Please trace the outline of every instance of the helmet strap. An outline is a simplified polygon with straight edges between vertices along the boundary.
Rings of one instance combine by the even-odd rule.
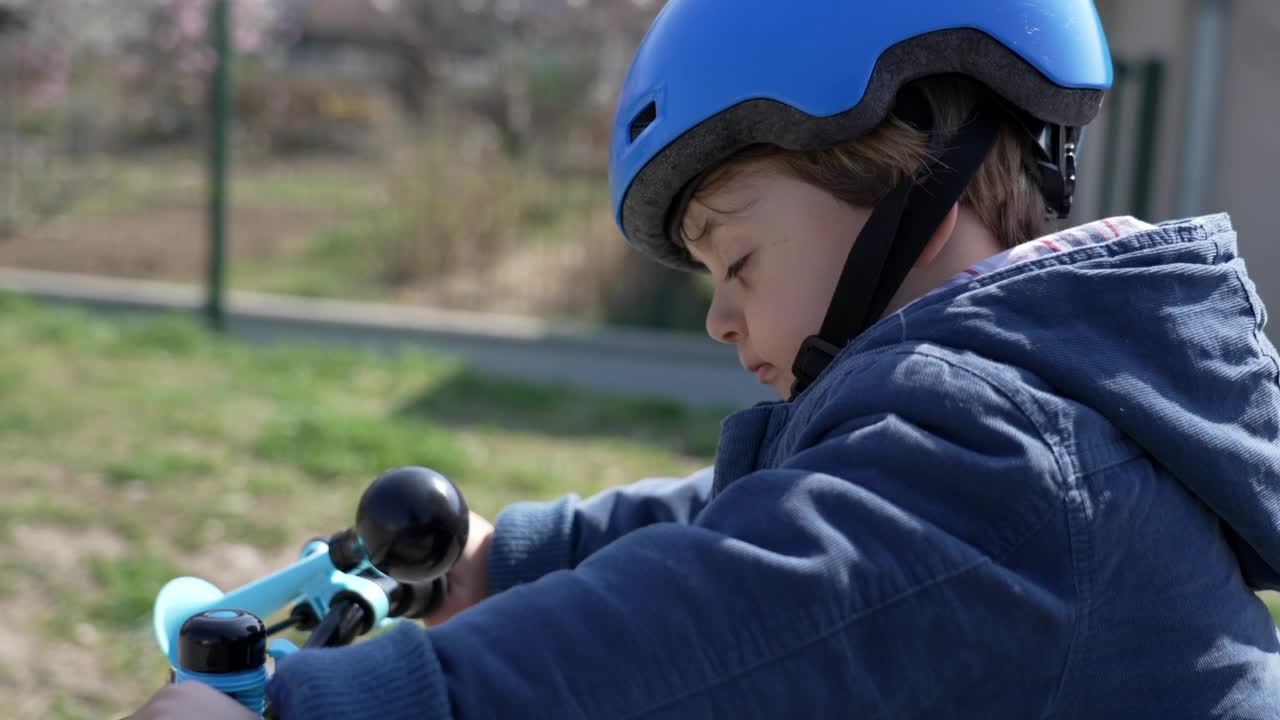
[[[794,381],[791,397],[795,398],[821,374],[843,347],[878,320],[940,224],[962,195],[991,149],[1005,118],[994,103],[979,102],[970,121],[958,130],[945,149],[926,97],[917,90],[908,88],[898,95],[892,113],[903,121],[930,135],[928,159],[913,175],[903,180],[877,203],[850,250],[819,333],[805,339],[793,364]]]

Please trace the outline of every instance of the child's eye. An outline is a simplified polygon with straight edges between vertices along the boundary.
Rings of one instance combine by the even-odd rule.
[[[752,253],[749,252],[743,256],[728,267],[725,274],[725,281],[731,280],[739,274],[751,256]]]

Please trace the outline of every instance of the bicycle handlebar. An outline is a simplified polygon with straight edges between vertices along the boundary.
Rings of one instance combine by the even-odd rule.
[[[208,580],[184,576],[169,581],[157,595],[152,614],[157,644],[169,660],[175,679],[200,679],[229,694],[260,715],[264,713],[265,655],[278,659],[298,649],[292,643],[278,638],[267,643],[267,636],[291,627],[310,632],[305,648],[343,646],[371,630],[408,618],[423,618],[439,607],[446,593],[445,574],[460,557],[467,541],[469,513],[463,496],[446,477],[428,468],[408,466],[383,473],[365,490],[358,507],[355,527],[307,542],[297,563],[225,594]],[[246,613],[261,625],[261,651],[243,649],[259,641],[256,635],[246,641]],[[289,619],[266,628],[261,621],[292,603]],[[257,661],[254,668],[243,660],[246,653]],[[228,626],[224,637],[217,628],[221,622]]]

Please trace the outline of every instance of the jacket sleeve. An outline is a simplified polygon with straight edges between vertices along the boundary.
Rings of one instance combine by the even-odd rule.
[[[584,501],[574,494],[549,502],[520,502],[507,507],[497,516],[489,561],[489,587],[491,593],[497,593],[519,584],[535,580],[551,572],[575,567],[586,558],[619,537],[636,529],[657,523],[690,523],[704,507],[711,493],[713,469],[708,467],[686,478],[653,478],[603,492]]]
[[[1072,645],[1077,575],[1073,572],[1061,474],[1053,452],[1030,422],[1001,392],[942,362],[916,362],[838,403],[815,420],[814,442],[780,467],[753,472],[728,485],[689,524],[654,523],[617,537],[569,571],[557,571],[499,594],[432,630],[407,629],[336,651],[301,651],[283,662],[272,684],[272,698],[289,697],[284,719],[532,717],[581,718],[897,718],[951,715],[964,706],[987,708],[986,716],[1039,717],[1049,714]]]

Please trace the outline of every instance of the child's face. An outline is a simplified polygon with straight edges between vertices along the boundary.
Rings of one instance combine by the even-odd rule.
[[[706,320],[707,333],[715,340],[736,344],[741,365],[785,399],[791,395],[793,361],[805,337],[818,333],[853,242],[871,213],[845,204],[828,193],[788,175],[766,160],[748,166],[689,203],[682,224],[687,235],[698,239],[689,245],[691,253],[711,271],[715,281],[714,298]]]

